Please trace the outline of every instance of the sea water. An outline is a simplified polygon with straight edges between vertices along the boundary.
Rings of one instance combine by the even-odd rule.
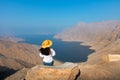
[[[56,52],[56,56],[54,57],[57,61],[58,60],[65,62],[85,62],[87,59],[88,55],[94,52],[94,50],[89,49],[89,46],[86,46],[80,45],[80,42],[70,42],[64,41],[57,39],[53,38],[54,35],[19,35],[18,37],[22,38],[26,41],[24,42],[27,43],[32,44],[40,46],[43,41],[47,39],[49,39],[53,41],[53,45],[52,47],[55,51]]]

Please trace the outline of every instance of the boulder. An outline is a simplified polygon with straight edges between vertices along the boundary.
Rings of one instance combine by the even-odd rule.
[[[79,75],[80,75],[80,71],[77,64],[73,63],[65,62],[67,63],[62,64],[64,65],[58,66],[48,66],[38,65],[34,67],[29,70],[28,71],[25,79],[28,80],[76,80]]]
[[[113,62],[114,60],[114,62],[119,61],[120,61],[120,54],[106,54],[108,55],[103,55],[102,58],[103,61],[106,62]]]

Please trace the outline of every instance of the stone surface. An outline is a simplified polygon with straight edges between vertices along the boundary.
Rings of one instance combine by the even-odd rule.
[[[71,63],[67,63],[69,62],[62,64],[64,65],[58,66],[50,66],[52,67],[48,66],[43,66],[39,65],[32,68],[28,71],[26,76],[26,80],[76,80],[79,75],[80,75],[80,71],[77,64]]]
[[[120,54],[113,54],[115,55],[112,54],[107,55],[109,56],[109,61],[119,61],[120,59]]]
[[[102,56],[103,60],[103,61],[107,62],[116,61],[120,61],[120,54],[107,54],[109,55],[104,55]]]
[[[28,68],[24,68],[20,70],[14,74],[6,78],[5,80],[24,80],[28,70],[30,70]]]

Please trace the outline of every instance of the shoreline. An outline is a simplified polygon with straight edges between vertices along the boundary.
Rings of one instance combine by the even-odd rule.
[[[94,48],[92,48],[94,47],[90,45],[90,43],[78,40],[71,40],[61,39],[61,41],[72,42],[79,42],[80,44],[81,45],[86,46],[90,46],[90,48],[88,49],[95,50],[95,52],[91,53],[87,56],[88,58],[85,62],[77,62],[78,64],[87,63],[89,61],[89,56],[90,56],[96,53],[96,49]],[[54,39],[58,39],[60,38],[56,38]]]
[[[90,53],[87,57],[89,58],[84,62],[78,62],[76,63],[83,64],[92,64],[90,63],[95,64],[97,64],[97,61],[99,63],[103,63],[102,58],[102,57],[104,54],[101,55],[101,52],[105,50],[104,49],[106,46],[106,44],[109,44],[107,43],[104,45],[97,45],[96,46],[97,42],[95,43],[94,41],[94,43],[81,40],[82,41],[78,40],[71,40],[61,39],[62,41],[73,42],[80,42],[80,45],[87,46],[89,46],[89,49],[96,51],[92,53]],[[99,56],[97,60],[95,62],[93,58],[96,58],[96,56]],[[56,39],[57,39],[57,38],[56,37]],[[59,38],[58,37],[58,39],[59,39]]]

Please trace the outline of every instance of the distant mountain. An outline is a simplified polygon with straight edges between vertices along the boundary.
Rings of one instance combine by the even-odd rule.
[[[14,37],[12,36],[7,36],[9,35],[5,36],[0,36],[0,40],[7,41],[15,42],[24,41],[23,39]]]
[[[83,45],[87,46],[91,46],[90,48],[95,50],[96,51],[88,56],[88,60],[86,62],[78,64],[81,71],[81,75],[79,79],[80,80],[114,80],[120,80],[120,76],[119,78],[120,72],[120,39],[120,21],[104,21],[104,22],[86,23],[80,23],[76,26],[69,29],[65,30],[62,32],[54,36],[54,38],[61,39],[65,41],[77,41],[82,42]]]
[[[102,22],[88,23],[79,23],[78,25],[67,30],[65,30],[62,32],[54,36],[54,38],[61,39],[67,41],[75,41],[84,42],[81,44],[86,45],[92,46],[91,47],[92,50],[93,48],[96,52],[95,53],[99,52],[100,54],[100,51],[105,50],[107,50],[111,51],[112,52],[109,52],[109,53],[113,52],[112,50],[116,50],[116,53],[120,52],[120,21],[106,21]],[[108,52],[106,51],[106,54],[108,54]],[[104,53],[104,52],[105,51],[101,52]],[[92,53],[91,55],[93,55]]]
[[[67,41],[78,41],[86,43],[89,43],[92,47],[92,45],[96,45],[97,43],[98,47],[100,45],[101,47],[101,43],[103,45],[107,45],[109,43],[117,40],[120,39],[120,21],[106,21],[102,22],[88,23],[79,23],[78,25],[67,30],[65,30],[62,32],[54,36],[54,38],[61,39]]]
[[[92,47],[90,48],[95,50],[95,52],[89,55],[87,61],[82,63],[77,63],[80,70],[80,76],[76,79],[79,80],[120,80],[120,57],[120,21],[103,21],[105,22],[87,23],[80,23],[75,27],[71,28],[60,33],[53,37],[64,40],[69,41],[76,41],[83,42],[81,43],[86,46],[90,46]],[[38,46],[26,44],[18,43],[10,41],[6,41],[0,40],[0,75],[1,77],[1,74],[9,75],[4,73],[14,74],[4,79],[7,80],[19,80],[24,79],[29,72],[30,69],[28,68],[33,67],[32,70],[38,67],[33,65],[41,64],[41,59],[38,55]],[[35,73],[37,72],[31,72],[31,74],[36,74],[31,78],[35,78],[35,80],[39,80],[39,78],[34,77],[40,75]],[[41,68],[39,69],[44,71],[42,72],[50,72],[45,69]],[[62,69],[59,69],[61,70],[56,73],[60,74],[59,73],[63,74],[61,72]],[[5,78],[5,76],[2,76],[2,79]],[[52,70],[54,74],[54,72],[51,68],[50,71],[51,72]],[[53,76],[57,77],[56,76],[55,73]],[[41,78],[44,76],[38,76]],[[51,74],[50,75],[46,74],[48,75],[49,78]],[[61,80],[62,78],[64,76],[61,76]],[[17,73],[16,70],[19,70]],[[27,78],[27,79],[30,78],[31,76]],[[54,66],[53,69],[55,69]],[[48,78],[47,77],[47,76],[44,77]]]

